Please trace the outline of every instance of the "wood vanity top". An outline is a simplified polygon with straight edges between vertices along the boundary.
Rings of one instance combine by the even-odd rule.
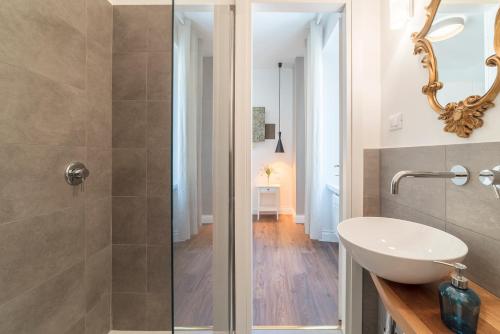
[[[430,334],[453,333],[441,322],[438,293],[438,288],[439,282],[425,285],[409,285],[392,282],[378,277],[372,273],[370,273],[380,297],[386,308],[400,328],[407,334]],[[479,323],[477,333],[485,334],[496,333],[500,333],[500,299],[471,281],[469,286],[479,295],[481,302],[481,306]]]

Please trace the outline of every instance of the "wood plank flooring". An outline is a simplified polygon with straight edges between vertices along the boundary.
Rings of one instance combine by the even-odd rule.
[[[253,306],[254,314],[254,325],[263,326],[295,325],[302,326],[338,325],[338,244],[310,240],[304,232],[304,226],[294,223],[291,216],[281,215],[278,223],[273,216],[261,216],[260,220],[253,223],[254,249],[254,270],[253,274],[254,290]],[[204,225],[197,236],[186,242],[178,243],[174,246],[174,302],[176,326],[207,326],[212,324],[212,277],[211,273],[212,257],[212,225]]]
[[[337,298],[338,266],[338,243],[312,241],[304,232],[304,226],[293,222],[292,216],[281,214],[279,222],[275,221],[273,216],[263,216],[260,221],[254,223],[254,261],[254,303],[253,307],[254,315],[254,325],[308,325],[321,326],[338,324]]]
[[[187,241],[174,244],[174,289],[173,293],[174,303],[174,326],[189,327],[208,326],[212,325],[212,306],[213,302],[212,293],[212,225],[209,224],[201,226],[198,234]]]

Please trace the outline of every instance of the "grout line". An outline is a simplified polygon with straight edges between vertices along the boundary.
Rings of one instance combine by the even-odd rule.
[[[145,207],[146,211],[145,223],[146,257],[145,274],[146,282],[145,280],[146,290],[146,308],[144,312],[146,319],[145,318],[146,329],[149,328],[149,320],[147,302],[147,294],[149,290],[149,279],[148,275],[149,267],[148,236],[149,228],[148,230],[149,218],[149,178],[148,180],[149,174],[149,130],[148,132],[149,110],[148,104],[149,100],[149,89],[150,91],[149,82],[150,56],[149,49],[150,29],[148,29],[146,36],[146,41],[148,48],[146,63],[146,88],[145,95],[146,101],[145,105],[146,115],[145,138],[146,156],[146,172],[145,185],[146,191],[145,195],[146,199]]]

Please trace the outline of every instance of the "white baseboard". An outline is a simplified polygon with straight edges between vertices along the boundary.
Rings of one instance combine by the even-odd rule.
[[[295,210],[293,208],[289,208],[283,207],[279,209],[279,213],[282,214],[287,215],[291,215],[295,216]],[[257,209],[252,209],[252,214],[256,215],[257,213]],[[270,213],[273,213],[271,210]],[[265,212],[263,211],[262,211],[260,212]]]
[[[321,233],[321,241],[330,242],[339,242],[338,234],[331,230],[323,230]]]
[[[178,242],[182,241],[180,237],[180,232],[178,231],[173,231],[172,233],[172,237],[174,242]]]
[[[201,218],[201,224],[212,224],[213,222],[213,215],[202,215]]]
[[[305,222],[305,216],[303,215],[296,215],[295,218],[295,223],[298,224],[304,224]]]

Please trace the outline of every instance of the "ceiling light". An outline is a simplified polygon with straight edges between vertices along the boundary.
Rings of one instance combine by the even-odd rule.
[[[465,26],[465,18],[461,16],[454,16],[442,19],[433,24],[427,36],[427,39],[432,42],[438,42],[442,41],[447,40],[456,36],[464,30]]]

